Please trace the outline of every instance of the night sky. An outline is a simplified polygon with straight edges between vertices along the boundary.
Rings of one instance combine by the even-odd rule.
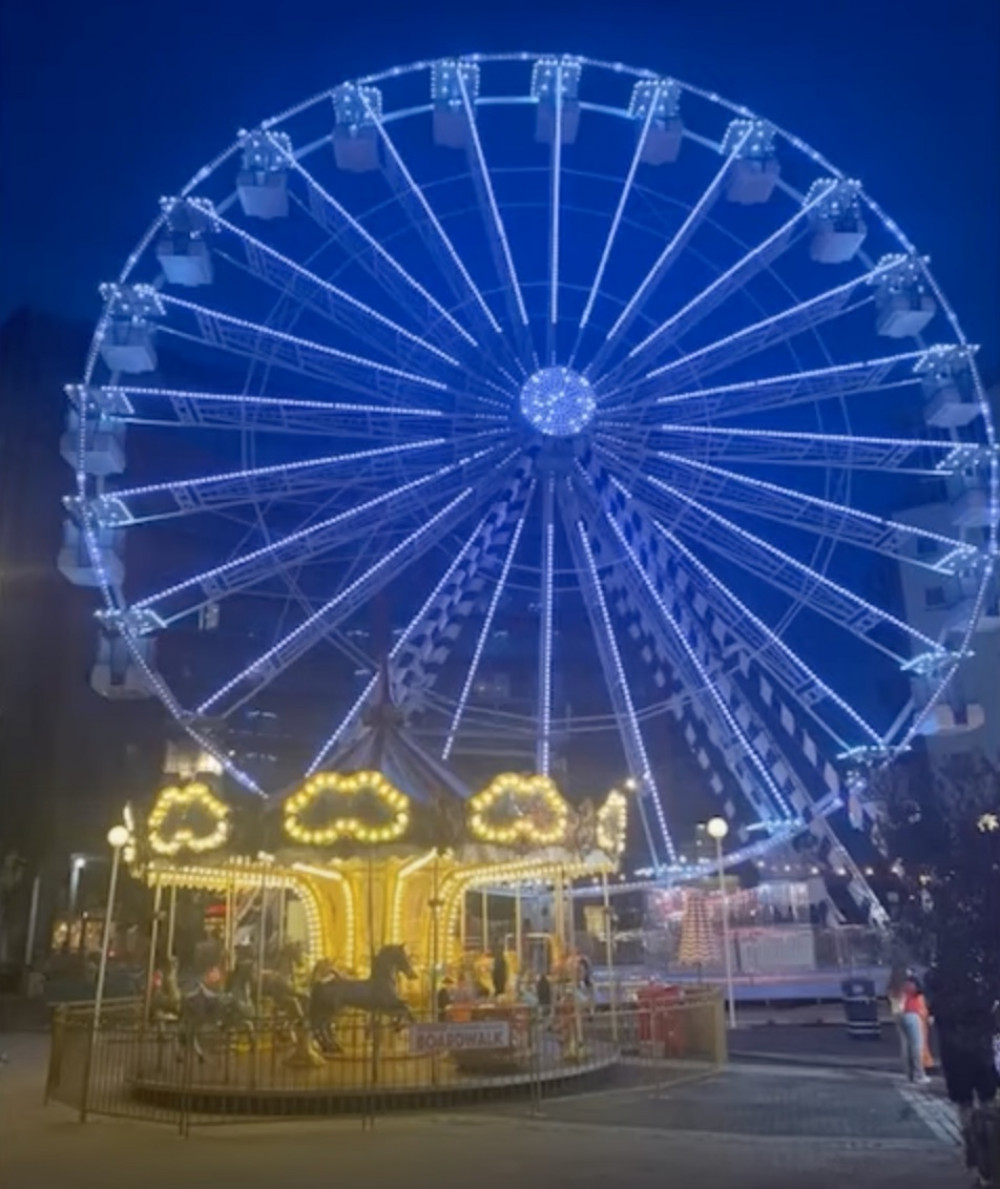
[[[647,66],[738,100],[800,135],[864,184],[928,255],[971,340],[983,343],[981,362],[988,379],[996,375],[1000,354],[995,329],[1000,323],[1000,83],[1000,4],[993,0],[845,0],[829,3],[784,0],[689,2],[638,0],[561,4],[508,0],[503,3],[318,3],[296,0],[265,4],[227,0],[174,0],[169,6],[126,0],[12,0],[3,6],[0,99],[3,144],[0,319],[25,302],[52,313],[91,320],[98,311],[96,284],[114,273],[155,212],[159,195],[174,192],[238,130],[342,79],[422,57],[513,49],[572,52]]]

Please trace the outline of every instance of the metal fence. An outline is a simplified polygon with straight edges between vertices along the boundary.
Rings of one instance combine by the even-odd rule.
[[[623,1006],[595,1006],[575,999],[546,1010],[503,1004],[480,1004],[453,1008],[444,1020],[420,1016],[411,1021],[344,1013],[331,1036],[319,1038],[303,1026],[271,1016],[227,1021],[195,1030],[172,1024],[146,1025],[139,1002],[106,1002],[96,1024],[92,1005],[65,1005],[54,1016],[46,1098],[76,1109],[81,1120],[96,1113],[169,1123],[184,1134],[192,1127],[253,1118],[258,1120],[351,1113],[367,1120],[392,1110],[475,1109],[502,1102],[503,1109],[539,1113],[546,1098],[597,1087],[658,1091],[676,1081],[718,1069],[727,1059],[723,1001],[716,991],[698,988]]]

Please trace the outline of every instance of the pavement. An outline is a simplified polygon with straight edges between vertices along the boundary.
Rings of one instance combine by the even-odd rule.
[[[851,1068],[896,1073],[901,1069],[900,1044],[895,1026],[890,1022],[882,1025],[877,1037],[860,1039],[849,1037],[843,1023],[809,1022],[790,1022],[741,1026],[729,1035],[729,1049],[732,1059],[747,1062],[763,1062],[833,1068]]]
[[[12,1035],[2,1039],[10,1060],[0,1068],[0,1184],[6,1189],[31,1189],[48,1184],[72,1185],[76,1189],[166,1189],[273,1188],[327,1189],[332,1182],[365,1188],[510,1189],[511,1184],[539,1183],[550,1189],[604,1189],[617,1183],[635,1189],[696,1186],[700,1189],[791,1189],[805,1184],[821,1189],[955,1189],[968,1183],[961,1168],[951,1107],[937,1094],[910,1090],[900,1077],[871,1070],[741,1064],[711,1075],[697,1069],[664,1083],[638,1062],[622,1067],[614,1083],[589,1092],[546,1099],[534,1115],[524,1102],[427,1115],[379,1117],[369,1130],[356,1120],[244,1123],[197,1127],[184,1139],[168,1126],[105,1118],[80,1125],[70,1111],[40,1102],[47,1044],[42,1036]]]

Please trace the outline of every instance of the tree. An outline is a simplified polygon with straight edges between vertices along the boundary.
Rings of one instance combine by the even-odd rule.
[[[931,961],[984,996],[1000,997],[1000,768],[981,756],[959,755],[933,760],[924,752],[915,752],[898,760],[877,778],[874,790],[883,811],[883,838],[898,878],[897,932],[917,958]]]

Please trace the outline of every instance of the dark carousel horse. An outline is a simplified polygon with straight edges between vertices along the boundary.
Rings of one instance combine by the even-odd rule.
[[[238,962],[228,977],[216,968],[204,972],[191,987],[180,992],[176,1021],[182,1049],[190,1047],[200,1062],[206,1057],[201,1042],[207,1035],[220,1034],[226,1038],[236,1035],[241,1035],[252,1041],[255,1035],[254,1018],[256,1013],[251,990],[250,975],[252,971],[245,961]]]
[[[336,1016],[346,1009],[353,1009],[373,1015],[385,1015],[397,1021],[413,1020],[409,1007],[396,992],[396,978],[399,973],[410,980],[416,976],[403,944],[384,945],[373,958],[371,976],[365,979],[344,978],[336,974],[330,962],[322,962],[317,965],[309,999],[309,1021],[313,1032],[323,1050],[328,1053],[340,1051],[334,1035]]]

